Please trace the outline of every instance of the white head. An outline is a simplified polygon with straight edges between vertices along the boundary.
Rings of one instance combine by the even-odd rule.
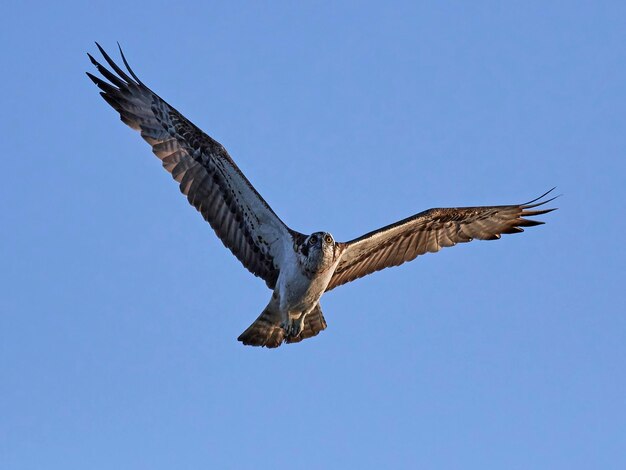
[[[303,238],[300,243],[296,248],[299,255],[300,262],[304,267],[306,271],[312,274],[322,272],[329,268],[334,263],[336,256],[337,245],[330,233],[326,232],[315,232],[308,236]]]

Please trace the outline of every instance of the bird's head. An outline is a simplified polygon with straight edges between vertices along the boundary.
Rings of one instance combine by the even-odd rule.
[[[330,233],[326,232],[315,232],[304,238],[298,247],[297,250],[300,255],[301,261],[308,272],[320,272],[325,270],[332,265],[335,259],[335,254],[336,242]]]

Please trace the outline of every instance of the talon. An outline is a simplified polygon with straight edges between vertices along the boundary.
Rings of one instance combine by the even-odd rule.
[[[286,337],[294,338],[300,335],[303,330],[304,326],[304,315],[296,319],[291,319],[282,322],[280,326],[285,332]]]

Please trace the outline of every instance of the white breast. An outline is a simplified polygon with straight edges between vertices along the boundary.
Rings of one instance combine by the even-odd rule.
[[[278,292],[280,300],[280,309],[284,312],[308,312],[315,306],[326,289],[334,271],[336,264],[322,273],[311,278],[304,275],[294,252],[290,249],[290,253],[281,268],[276,288]]]

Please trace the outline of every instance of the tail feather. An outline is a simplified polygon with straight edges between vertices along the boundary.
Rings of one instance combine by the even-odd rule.
[[[238,338],[244,345],[259,346],[271,348],[275,348],[281,345],[285,336],[285,330],[280,326],[281,318],[278,309],[273,308],[273,302],[270,303],[259,316]]]
[[[258,346],[272,348],[280,346],[283,342],[288,343],[296,343],[308,338],[315,336],[327,326],[319,304],[305,317],[303,329],[301,333],[295,337],[285,335],[285,330],[280,326],[281,320],[280,313],[272,301],[259,316],[237,339],[245,345]]]
[[[319,302],[314,309],[305,317],[303,330],[297,337],[287,337],[285,340],[286,343],[296,343],[308,338],[315,336],[327,327],[327,324],[321,310]]]

